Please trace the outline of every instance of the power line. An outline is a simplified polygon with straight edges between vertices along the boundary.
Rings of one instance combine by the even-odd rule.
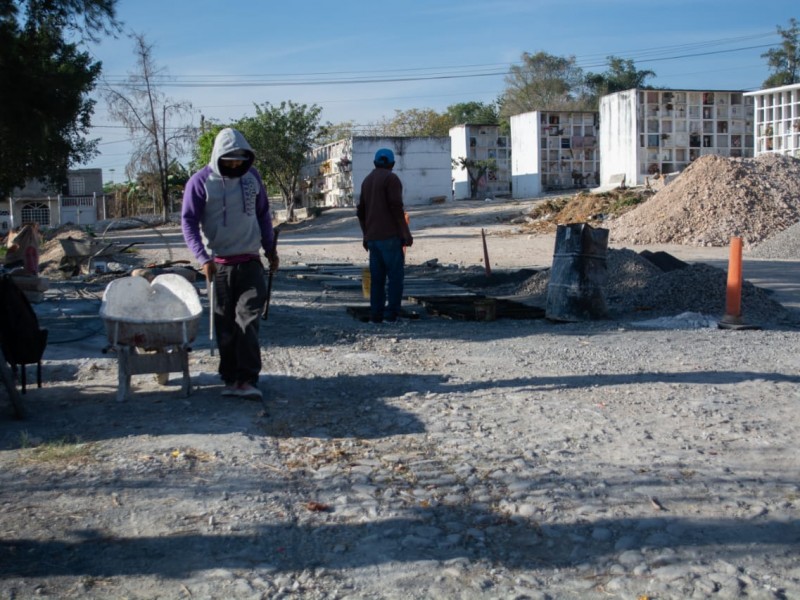
[[[486,63],[482,64],[406,68],[359,71],[334,71],[295,73],[238,74],[211,74],[199,76],[181,76],[156,78],[150,83],[158,87],[187,88],[316,86],[321,85],[345,85],[426,81],[502,76],[507,74],[513,63]],[[629,60],[647,62],[674,60],[771,47],[775,44],[751,45],[725,49],[705,51],[699,50],[731,43],[773,37],[777,33],[762,33],[752,35],[657,47],[629,52]],[[616,56],[616,53],[605,53],[604,59],[599,61],[600,54],[589,55],[576,62],[583,68],[607,66],[607,56]],[[117,84],[138,86],[115,76],[107,76],[106,80]],[[685,52],[679,55],[669,53]]]

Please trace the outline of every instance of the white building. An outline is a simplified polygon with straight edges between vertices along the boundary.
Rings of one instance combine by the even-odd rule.
[[[91,225],[105,217],[102,173],[102,169],[77,169],[68,171],[68,182],[63,190],[54,189],[37,181],[30,181],[22,188],[14,190],[9,198],[5,199],[5,204],[0,204],[0,233],[5,233],[8,229],[35,222],[44,228],[56,227],[69,222],[78,225]]]
[[[600,185],[619,184],[623,177],[628,186],[645,184],[645,178],[680,171],[699,156],[710,154],[733,157],[752,157],[754,144],[753,135],[754,98],[741,91],[653,90],[632,89],[604,96],[600,102]]]
[[[506,196],[510,194],[510,165],[511,151],[508,137],[500,135],[499,125],[475,124],[462,124],[449,129],[452,159],[455,164],[461,159],[480,161],[495,160],[496,168],[488,171],[481,181],[477,182],[477,197],[481,198],[499,196]],[[458,200],[472,198],[469,176],[466,170],[454,164],[452,168],[453,198]]]
[[[387,137],[355,136],[350,138],[315,148],[310,153],[301,173],[304,184],[303,206],[355,206],[359,200],[361,183],[374,168],[373,161],[375,152],[381,148],[390,148],[395,154],[395,166],[393,170],[400,178],[403,184],[403,200],[405,205],[419,205],[444,200],[450,195],[451,183],[450,137]]]
[[[800,83],[751,92],[744,95],[754,100],[755,115],[754,122],[755,144],[755,155],[766,153],[782,153],[800,159]]]
[[[543,192],[569,189],[599,186],[600,166],[598,139],[599,133],[599,113],[592,111],[535,111],[512,116],[510,120],[511,130],[511,181],[513,199],[539,197]]]

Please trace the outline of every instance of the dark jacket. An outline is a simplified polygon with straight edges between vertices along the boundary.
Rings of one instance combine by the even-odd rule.
[[[376,168],[363,180],[359,203],[357,207],[357,214],[363,235],[364,241],[383,240],[393,238],[398,238],[405,241],[405,245],[411,245],[412,237],[405,216],[402,198],[402,184],[398,176],[389,169],[383,168]]]

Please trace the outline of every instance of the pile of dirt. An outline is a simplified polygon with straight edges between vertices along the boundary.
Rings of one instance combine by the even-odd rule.
[[[90,241],[90,235],[84,230],[70,223],[68,223],[47,233],[46,238],[43,242],[41,247],[39,263],[40,267],[40,275],[53,279],[62,279],[68,276],[63,269],[67,257],[61,242],[63,240]]]
[[[522,226],[524,230],[541,233],[547,233],[555,231],[558,225],[576,223],[586,223],[596,226],[602,226],[607,219],[624,214],[642,203],[655,193],[649,188],[628,189],[617,189],[597,194],[582,191],[572,196],[559,196],[548,199],[538,205],[528,214],[513,221]]]
[[[728,246],[731,236],[740,236],[747,249],[795,224],[800,218],[800,160],[787,156],[769,153],[752,159],[729,158],[710,155],[699,158],[685,169],[671,184],[665,187],[640,206],[607,223],[612,243],[651,244],[673,244],[699,246]]]

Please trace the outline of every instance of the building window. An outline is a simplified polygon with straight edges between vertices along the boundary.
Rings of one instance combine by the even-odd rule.
[[[35,222],[43,226],[50,226],[50,212],[48,207],[46,204],[36,203],[30,203],[23,206],[21,210],[21,224],[23,225]]]
[[[68,184],[68,192],[70,196],[82,196],[86,194],[85,179],[82,177],[70,177]]]

